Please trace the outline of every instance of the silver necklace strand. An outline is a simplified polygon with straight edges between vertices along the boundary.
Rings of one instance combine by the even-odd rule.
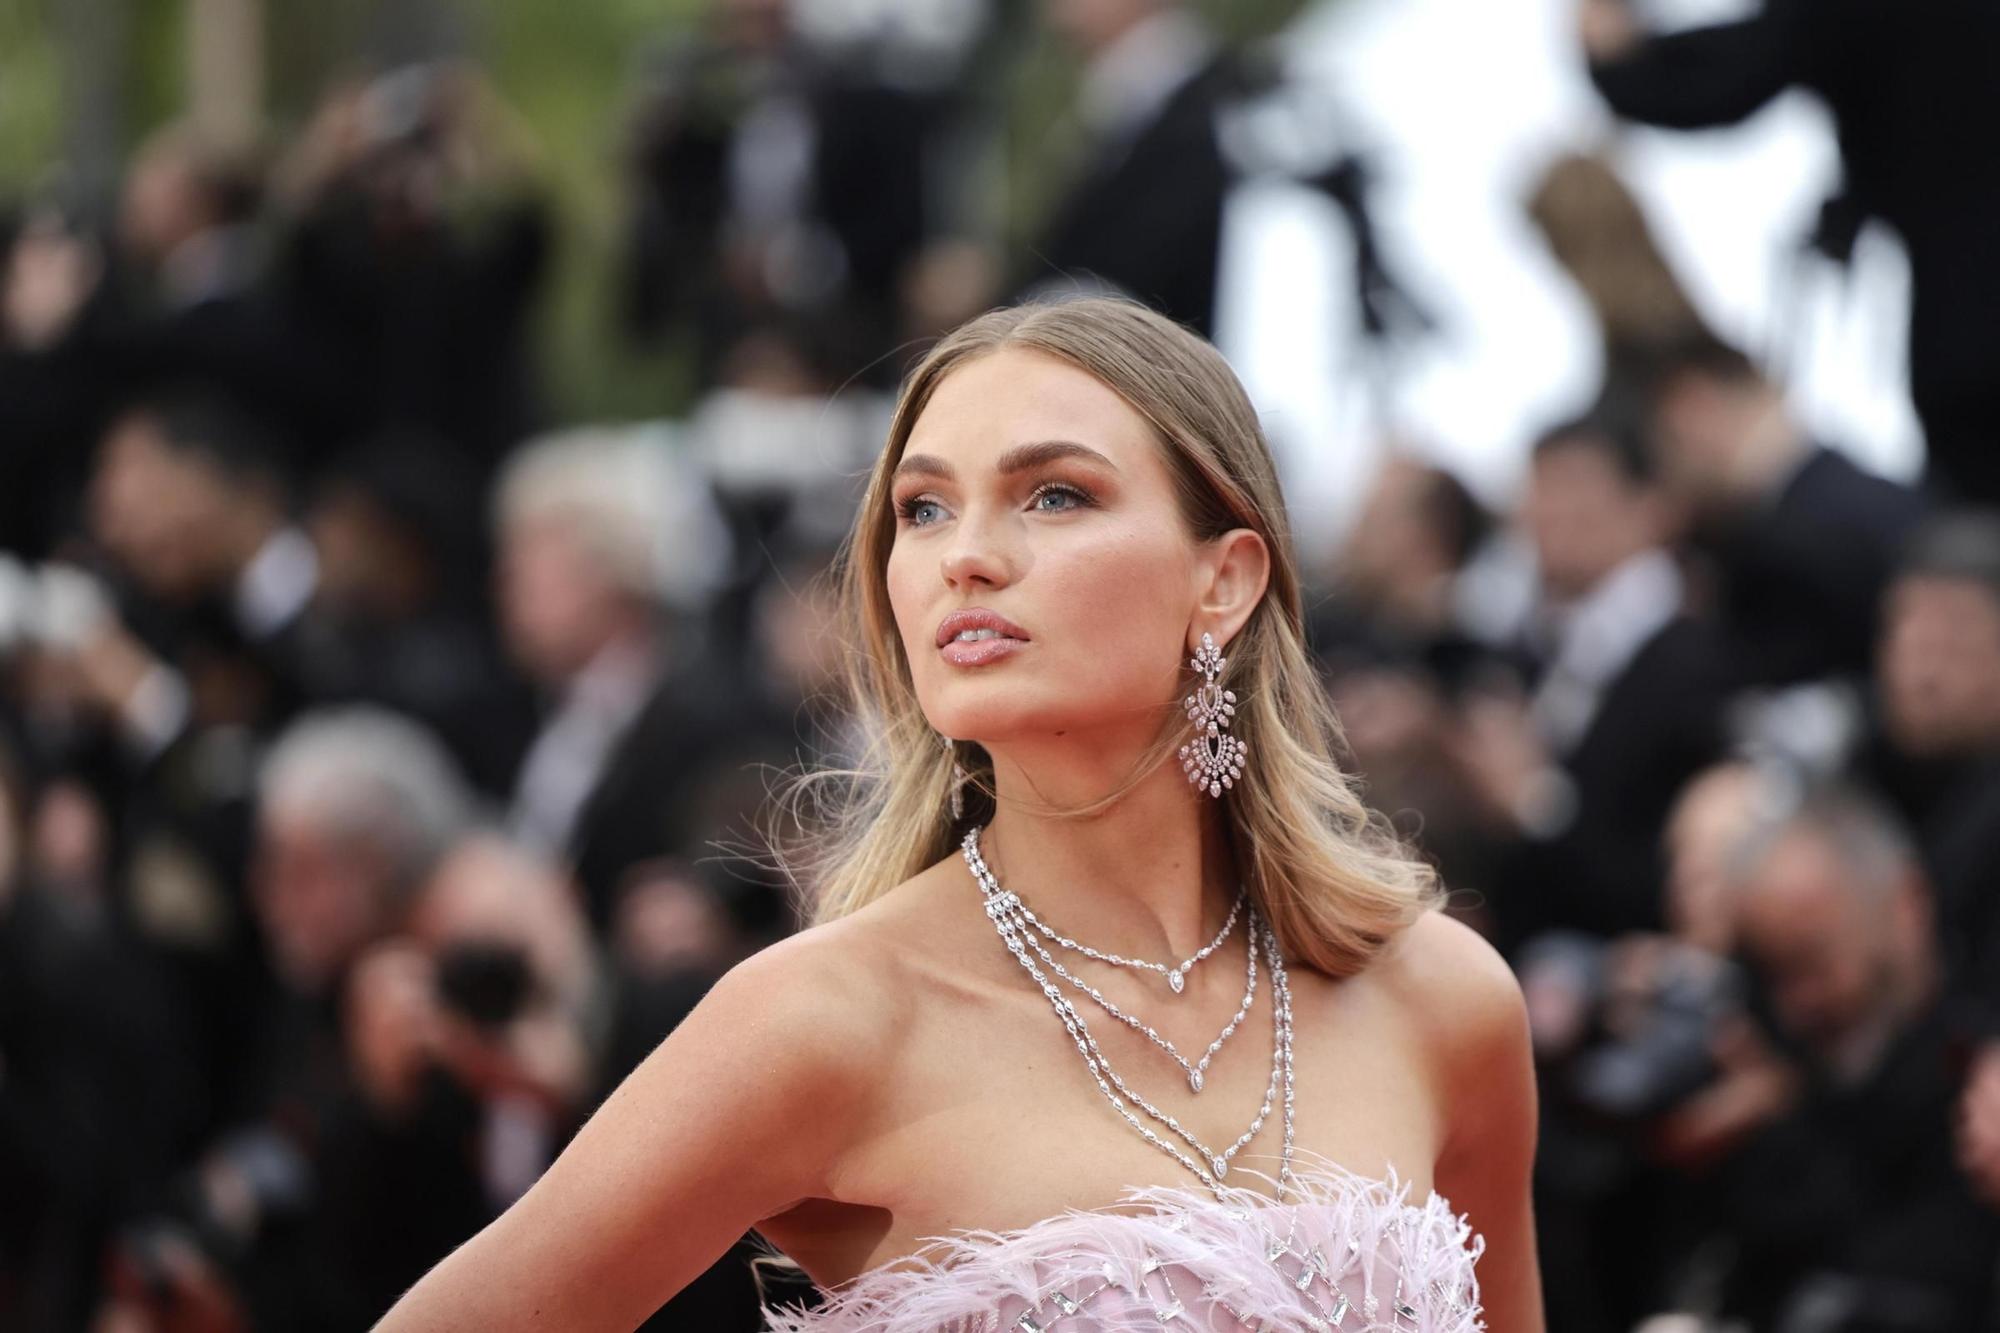
[[[1239,1008],[1197,1062],[1191,1065],[1174,1044],[1151,1026],[1124,1011],[1098,989],[1068,971],[1036,938],[1023,932],[1026,942],[1054,973],[1090,997],[1116,1019],[1146,1036],[1180,1066],[1194,1093],[1202,1092],[1206,1070],[1219,1050],[1247,1016],[1257,989],[1257,948],[1253,938],[1248,949],[1246,988]],[[1001,903],[1003,909],[1016,916],[1030,915],[1017,894],[1000,888],[974,844],[967,858],[987,894]],[[1236,918],[1233,910],[1225,934]]]
[[[1022,903],[1019,912],[1031,926],[1060,947],[1112,965],[1154,971],[1165,976],[1173,993],[1179,995],[1185,991],[1185,973],[1196,964],[1214,953],[1228,938],[1247,899],[1247,889],[1239,889],[1239,893],[1221,929],[1211,942],[1175,967],[1149,960],[1129,959],[1113,953],[1102,952],[1065,936],[1044,922]]]
[[[1281,1079],[1285,1090],[1282,1113],[1283,1137],[1277,1192],[1281,1200],[1292,1177],[1293,1135],[1293,1074],[1289,991],[1274,931],[1253,912],[1249,933],[1253,948],[1262,945],[1272,974],[1274,1043],[1272,1076],[1262,1105],[1249,1130],[1221,1154],[1211,1151],[1187,1128],[1132,1091],[1109,1064],[1074,1004],[1036,966],[1023,945],[1015,906],[1001,903],[999,886],[978,856],[978,827],[968,831],[961,848],[987,901],[984,907],[1006,946],[1049,1000],[1103,1094],[1115,1109],[1142,1137],[1178,1161],[1223,1201],[1229,1200],[1222,1182],[1232,1157],[1254,1137],[1268,1117]],[[1134,1106],[1185,1140],[1200,1157],[1193,1158],[1144,1123],[1133,1110]]]
[[[1211,1187],[1219,1190],[1221,1178],[1227,1174],[1230,1159],[1254,1136],[1270,1113],[1277,1080],[1275,1075],[1253,1125],[1228,1148],[1218,1153],[1206,1145],[1175,1117],[1164,1112],[1129,1087],[1110,1064],[1088,1029],[1087,1023],[1070,1002],[1043,977],[1019,947],[1019,933],[1006,928],[1002,938],[1039,984],[1049,985],[1050,997],[1106,1095],[1149,1141],[1156,1142],[1196,1172]],[[1204,1166],[1198,1167],[1176,1148],[1126,1112],[1126,1102],[1176,1134],[1193,1149]]]

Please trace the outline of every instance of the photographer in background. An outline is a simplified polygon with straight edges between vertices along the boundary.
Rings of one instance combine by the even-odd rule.
[[[1914,799],[1921,844],[1937,891],[1937,916],[1954,1016],[1968,1033],[2000,1040],[2000,512],[1978,510],[1942,515],[1919,530],[1885,598],[1877,677],[1886,739],[1893,759],[1920,769]]]
[[[1787,685],[1823,677],[1865,677],[1872,664],[1882,597],[1907,540],[1924,515],[1925,500],[1912,489],[1859,468],[1846,455],[1813,440],[1787,407],[1784,390],[1740,350],[1701,330],[1650,349],[1648,442],[1665,488],[1688,509],[1693,551],[1704,558],[1716,582],[1717,611],[1735,687]]]
[[[658,856],[695,851],[720,822],[707,816],[723,782],[714,764],[727,759],[732,771],[748,734],[744,683],[713,648],[699,612],[727,559],[727,538],[705,482],[680,470],[662,440],[641,430],[578,429],[531,441],[508,459],[495,490],[496,598],[503,641],[515,664],[545,693],[544,716],[517,774],[508,819],[510,833],[524,845],[574,870],[594,928],[611,931],[630,869]]]
[[[484,1104],[481,1176],[496,1211],[516,1199],[550,1162],[592,1090],[594,1050],[606,1021],[606,983],[574,886],[555,869],[493,831],[468,835],[445,857],[418,894],[406,934],[371,948],[358,966],[385,973],[378,985],[363,976],[349,990],[348,1021],[356,1071],[379,1105],[389,1109],[404,1104],[427,1066],[448,1070]],[[401,976],[420,983],[404,991]]]
[[[1195,7],[1180,0],[1054,0],[1044,6],[1049,26],[1075,48],[1085,63],[1070,127],[1080,142],[1079,161],[1012,279],[1015,290],[1025,296],[1100,286],[1146,302],[1207,336],[1213,331],[1224,203],[1232,173],[1218,140],[1217,119],[1241,78],[1235,56],[1218,41]]]
[[[35,1332],[84,1326],[112,1219],[167,1179],[198,1140],[206,1100],[186,1011],[109,893],[107,819],[85,785],[66,775],[33,773],[17,752],[0,710],[0,1201],[0,1327]]]
[[[329,92],[279,172],[278,190],[291,220],[277,265],[279,278],[307,312],[348,392],[342,407],[353,434],[402,427],[442,439],[482,478],[509,445],[533,426],[539,414],[529,340],[529,321],[549,267],[553,232],[530,134],[482,71],[469,63],[411,64]]]
[[[840,33],[846,23],[866,28],[862,9],[754,0],[702,0],[689,30],[645,52],[624,155],[628,216],[618,283],[624,334],[646,348],[685,339],[694,356],[693,390],[782,388],[787,380],[815,396],[856,379],[886,388],[901,369],[905,292],[927,243],[956,209],[951,158],[967,91],[958,79],[980,19],[954,38],[955,6],[932,6],[928,23],[911,22],[931,40],[909,50],[879,33]],[[897,7],[875,6],[879,18]]]
[[[115,721],[134,755],[150,762],[193,733],[226,723],[263,731],[297,707],[304,688],[283,646],[314,594],[319,572],[312,544],[291,518],[291,477],[286,449],[268,423],[229,398],[201,390],[176,390],[140,399],[115,418],[98,448],[87,497],[90,534],[124,591],[117,615],[100,624],[74,664],[96,705]]]
[[[1937,891],[1939,936],[1950,1017],[1960,1037],[1979,1045],[1955,1124],[1960,1164],[1983,1198],[2000,1212],[2000,512],[1973,510],[1941,515],[1919,531],[1886,598],[1877,678],[1891,762],[1917,766],[1921,840]]]
[[[1770,1002],[1775,1036],[1796,1052],[1807,1077],[1795,1104],[1743,1138],[1724,1212],[1736,1255],[1726,1306],[1759,1328],[1843,1331],[1974,1329],[1990,1314],[1995,1263],[2000,1260],[2000,1215],[1981,1207],[1953,1159],[1950,1131],[1965,1072],[1940,1002],[1941,969],[1930,886],[1907,834],[1887,809],[1852,791],[1837,789],[1811,792],[1793,813],[1751,843],[1736,864],[1739,946]]]
[[[1551,932],[1532,939],[1518,962],[1543,1089],[1543,1140],[1537,1167],[1538,1213],[1553,1265],[1561,1265],[1549,1308],[1554,1330],[1629,1326],[1658,1308],[1700,1306],[1716,1279],[1705,1233],[1741,1138],[1796,1101],[1797,1075],[1760,1034],[1751,1013],[1747,979],[1735,958],[1734,863],[1758,828],[1781,813],[1794,785],[1785,775],[1734,759],[1706,769],[1683,789],[1665,822],[1665,932],[1628,934],[1608,941],[1572,932]],[[1634,1243],[1634,1226],[1646,1227],[1642,1243]]]
[[[1661,484],[1635,425],[1614,411],[1601,412],[1550,430],[1533,447],[1527,488],[1517,520],[1535,549],[1533,601],[1500,649],[1530,664],[1522,691],[1500,683],[1467,691],[1457,755],[1497,837],[1507,839],[1492,896],[1498,943],[1509,955],[1543,929],[1571,929],[1604,938],[1658,927],[1663,919],[1659,833],[1681,786],[1722,752],[1723,686],[1714,628],[1690,610],[1687,584],[1673,554],[1681,514]]]
[[[477,1157],[479,1101],[463,1084],[439,1072],[413,1073],[407,1083],[382,1078],[368,1039],[408,987],[410,975],[371,951],[405,928],[419,889],[466,832],[472,811],[463,781],[434,739],[392,713],[355,708],[304,715],[279,738],[262,767],[253,876],[254,904],[274,974],[267,994],[254,1008],[250,1087],[222,1135],[154,1212],[128,1228],[113,1265],[114,1306],[156,1328],[181,1303],[212,1308],[212,1326],[328,1330],[361,1328],[435,1259],[481,1224],[491,1209]],[[397,1204],[386,1214],[370,1190],[394,1189]]]
[[[2000,424],[2000,377],[1994,376],[1991,350],[2000,331],[2000,252],[1991,243],[1991,220],[2000,213],[2000,35],[2000,9],[1982,0],[1945,0],[1914,6],[1882,0],[1764,0],[1740,19],[1666,34],[1648,32],[1628,0],[1581,0],[1578,29],[1593,81],[1616,115],[1665,128],[1700,129],[1742,121],[1790,87],[1817,93],[1832,113],[1845,171],[1839,194],[1825,207],[1815,245],[1845,260],[1864,221],[1877,217],[1896,229],[1908,251],[1912,273],[1909,351],[1911,390],[1927,439],[1931,482],[1967,502],[2000,502],[2000,453],[1992,445]]]
[[[483,535],[462,497],[477,478],[428,437],[408,432],[389,434],[345,451],[317,477],[303,506],[295,508],[288,451],[268,423],[216,394],[184,390],[142,398],[115,419],[99,450],[89,492],[92,534],[124,592],[122,608],[87,637],[71,664],[99,711],[116,722],[136,755],[150,761],[206,727],[235,722],[258,731],[310,704],[371,702],[411,715],[438,732],[483,788],[502,789],[512,776],[529,721],[527,691],[503,667],[496,635],[479,617]]]
[[[89,443],[102,425],[101,366],[80,350],[82,326],[99,323],[110,316],[106,245],[74,210],[52,201],[37,201],[12,213],[0,207],[0,421],[7,423],[7,442],[0,449],[0,551],[31,559],[45,557],[63,533],[81,489]]]
[[[112,267],[108,273],[113,318],[79,324],[71,348],[103,400],[118,401],[164,384],[197,383],[235,400],[310,446],[324,446],[350,424],[349,399],[309,311],[273,265],[274,238],[264,211],[264,167],[254,153],[223,146],[190,126],[171,125],[153,133],[137,151],[118,200]]]

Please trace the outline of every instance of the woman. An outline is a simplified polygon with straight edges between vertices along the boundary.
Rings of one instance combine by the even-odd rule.
[[[881,737],[881,780],[842,788],[857,798],[823,873],[818,925],[740,965],[602,1107],[534,1190],[414,1288],[384,1329],[629,1329],[754,1226],[832,1295],[821,1310],[773,1314],[780,1329],[807,1331],[1393,1328],[1438,1333],[1474,1329],[1479,1303],[1493,1333],[1538,1333],[1542,1326],[1528,1188],[1536,1114],[1521,995],[1504,963],[1473,933],[1437,912],[1437,885],[1371,822],[1330,756],[1334,727],[1302,641],[1300,588],[1272,460],[1244,391],[1212,347],[1161,317],[1124,302],[1089,300],[990,312],[943,340],[910,377],[847,552],[848,591],[861,633],[856,698]]]

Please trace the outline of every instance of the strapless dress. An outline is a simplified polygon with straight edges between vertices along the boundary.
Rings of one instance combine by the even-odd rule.
[[[1362,1176],[1327,1161],[1294,1165],[1294,1188],[1283,1205],[1250,1187],[1226,1187],[1223,1198],[1197,1188],[1153,1187],[1128,1190],[1116,1212],[1074,1210],[1010,1232],[967,1231],[934,1240],[914,1258],[869,1271],[835,1289],[817,1309],[766,1309],[772,1333],[1304,1333],[1472,1333],[1483,1328],[1475,1268],[1485,1243],[1434,1189],[1422,1203],[1411,1202],[1411,1185]]]

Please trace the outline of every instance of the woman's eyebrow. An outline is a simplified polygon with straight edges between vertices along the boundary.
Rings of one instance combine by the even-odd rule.
[[[1110,459],[1098,451],[1076,442],[1064,440],[1050,440],[1014,446],[1001,456],[995,468],[1004,475],[1031,469],[1060,459],[1071,458],[1099,465],[1113,472],[1118,470]]]
[[[921,475],[949,481],[955,479],[955,469],[943,459],[932,455],[912,454],[903,456],[892,475],[898,478],[908,475]]]
[[[1003,475],[1018,473],[1061,459],[1070,458],[1099,465],[1113,472],[1118,470],[1115,464],[1102,453],[1076,442],[1063,440],[1049,440],[1018,445],[1005,452],[996,463],[996,470]],[[934,455],[910,454],[902,459],[895,470],[895,476],[922,475],[945,480],[955,480],[956,471],[948,461]]]

